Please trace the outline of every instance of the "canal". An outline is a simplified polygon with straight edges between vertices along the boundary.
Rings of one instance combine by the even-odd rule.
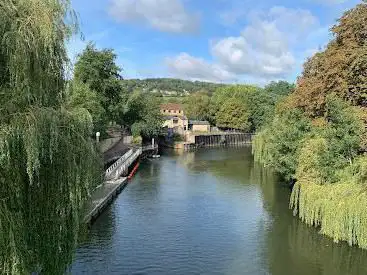
[[[251,153],[251,148],[212,149],[179,154],[171,152],[164,153],[160,159],[148,160],[141,165],[136,176],[116,200],[93,225],[86,239],[79,245],[74,262],[70,269],[71,274],[265,274],[286,275],[290,274],[307,275],[328,274],[332,275],[367,274],[367,251],[349,247],[345,243],[337,244],[319,234],[316,229],[307,227],[292,215],[288,207],[289,189],[281,184],[275,175],[254,162]]]

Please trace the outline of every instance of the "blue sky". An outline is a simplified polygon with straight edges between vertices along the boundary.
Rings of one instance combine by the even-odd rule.
[[[302,63],[320,48],[324,47],[330,39],[329,29],[344,12],[362,1],[359,0],[200,0],[73,0],[72,5],[78,14],[84,41],[77,36],[67,43],[70,60],[75,61],[76,55],[83,50],[87,41],[94,41],[98,48],[112,48],[118,56],[117,62],[123,69],[122,75],[126,78],[173,77],[184,79],[223,82],[253,83],[262,85],[270,81],[284,79],[293,82],[302,70]]]

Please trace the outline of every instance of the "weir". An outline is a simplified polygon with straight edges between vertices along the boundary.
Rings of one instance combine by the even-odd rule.
[[[219,133],[221,134],[199,135],[195,135],[193,140],[197,148],[198,147],[202,147],[221,146],[234,145],[251,144],[253,136],[253,134],[249,133]]]

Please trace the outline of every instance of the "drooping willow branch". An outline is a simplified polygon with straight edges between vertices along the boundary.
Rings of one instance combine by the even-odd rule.
[[[65,71],[68,62],[64,43],[76,29],[75,17],[68,0],[6,0],[0,2],[0,199],[0,274],[28,274],[35,271],[44,274],[63,274],[67,266],[71,261],[78,234],[80,209],[83,202],[88,196],[89,190],[100,181],[99,159],[91,138],[92,121],[89,113],[82,109],[64,109]]]

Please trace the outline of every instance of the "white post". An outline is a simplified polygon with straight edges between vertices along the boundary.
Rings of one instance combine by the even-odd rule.
[[[99,143],[100,137],[100,132],[96,132],[96,142]]]
[[[152,147],[154,148],[155,143],[155,139],[153,137],[152,139]]]

